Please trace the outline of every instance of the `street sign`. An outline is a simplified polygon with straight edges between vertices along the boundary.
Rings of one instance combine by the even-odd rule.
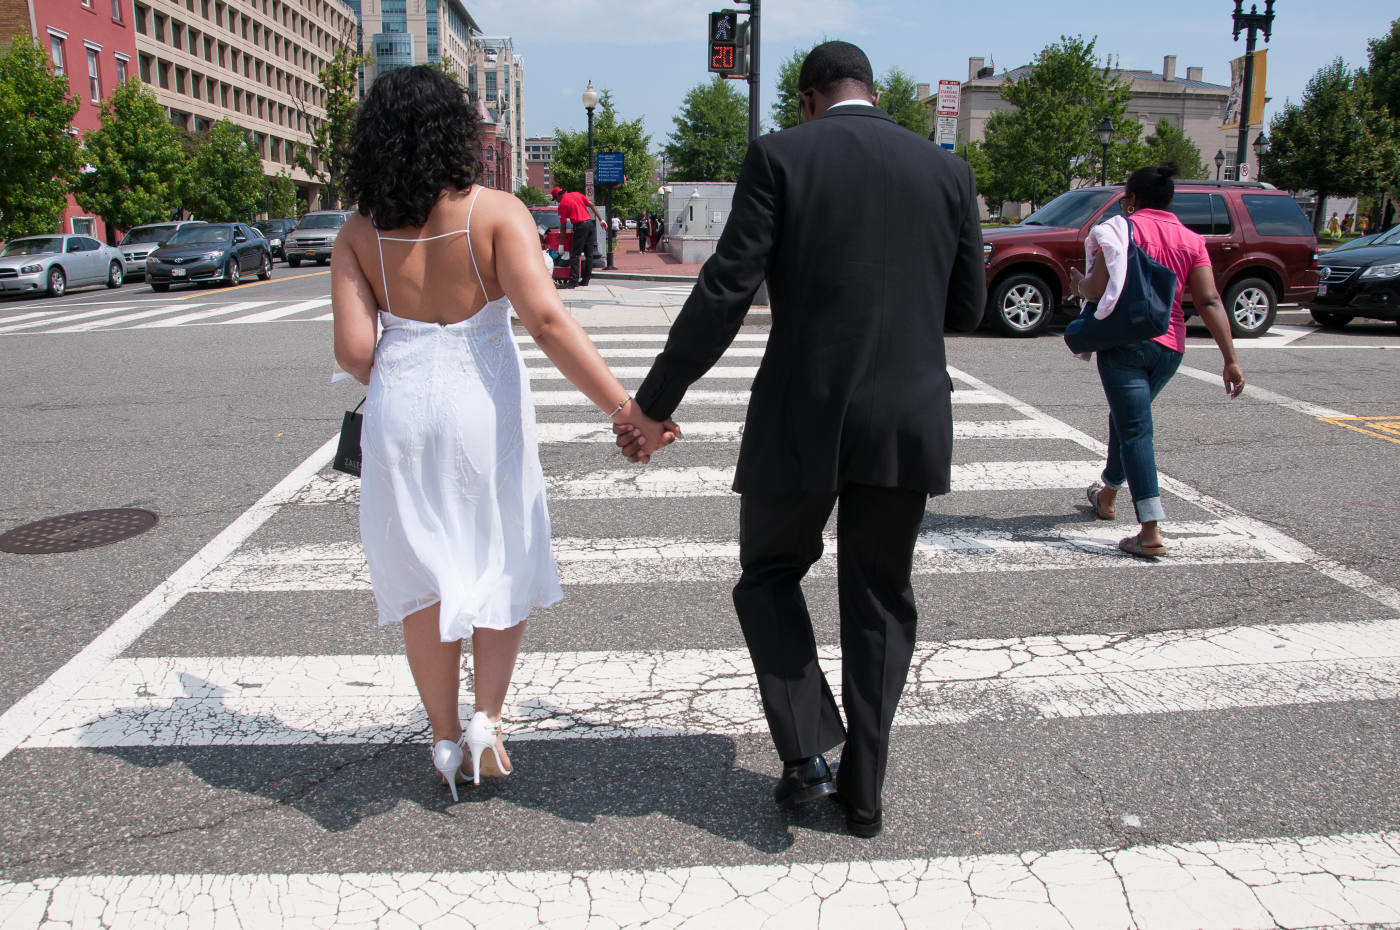
[[[960,82],[955,80],[939,80],[936,108],[936,115],[940,117],[947,116],[957,116],[960,112]]]
[[[747,64],[744,52],[745,31],[738,19],[739,13],[735,10],[725,10],[709,13],[708,46],[708,70],[726,77],[744,77],[747,73]]]
[[[595,201],[595,177],[593,169],[585,169],[585,189],[584,193],[586,198],[590,201]]]
[[[1247,163],[1244,163],[1239,166],[1239,180],[1248,180],[1250,171]]]
[[[624,183],[624,152],[598,152],[596,156],[597,172],[595,180],[597,184],[610,185]]]
[[[958,119],[956,115],[939,115],[936,120],[936,133],[935,138],[938,145],[950,151],[954,149],[957,139],[957,127]]]

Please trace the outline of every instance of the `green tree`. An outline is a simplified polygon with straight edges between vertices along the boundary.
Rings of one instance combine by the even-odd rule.
[[[101,216],[109,225],[122,229],[168,219],[181,201],[187,163],[181,142],[163,107],[139,81],[131,78],[119,85],[101,109],[101,126],[83,135],[84,156],[89,168],[74,185],[77,202],[86,210]]]
[[[989,214],[1000,217],[1004,202],[1016,202],[1020,200],[1020,191],[1010,188],[1011,180],[1014,175],[1004,170],[1002,165],[989,156],[982,143],[974,143],[970,146],[965,145],[959,153],[969,164],[973,170],[978,193],[986,203]]]
[[[1177,127],[1164,117],[1157,122],[1152,134],[1145,139],[1145,165],[1162,165],[1174,162],[1179,166],[1182,178],[1193,179],[1205,178],[1209,176],[1198,147]]]
[[[344,45],[337,49],[329,63],[318,73],[318,80],[326,92],[325,118],[314,124],[310,149],[300,145],[295,156],[296,164],[324,186],[325,205],[332,209],[340,206],[344,174],[348,165],[350,145],[359,93],[359,70],[371,60],[366,56],[353,55]]]
[[[876,81],[876,90],[880,94],[878,106],[890,115],[899,124],[925,137],[930,133],[929,109],[917,98],[917,86],[911,77],[898,68],[891,68],[884,78]]]
[[[80,171],[78,142],[70,136],[71,123],[79,108],[78,100],[70,96],[68,78],[53,74],[48,53],[25,35],[16,36],[8,52],[0,56],[0,239],[55,230],[64,209],[70,184]]]
[[[770,110],[770,118],[778,130],[793,128],[801,122],[800,101],[797,84],[802,63],[818,42],[805,49],[799,48],[778,67],[777,98]]]
[[[246,221],[264,201],[265,187],[260,156],[251,144],[246,130],[225,119],[214,124],[192,167],[192,199],[185,204],[198,218],[213,222]]]
[[[656,168],[655,160],[650,152],[651,138],[646,132],[642,118],[627,121],[619,119],[611,91],[603,90],[594,117],[594,151],[623,152],[625,183],[613,191],[613,212],[628,216],[645,210],[656,189],[654,177]],[[583,191],[588,155],[587,132],[556,129],[555,134],[559,144],[550,166],[555,184],[567,190]],[[606,191],[599,188],[595,193],[601,203],[606,203]]]
[[[1368,50],[1369,74],[1373,96],[1376,102],[1384,106],[1393,120],[1400,120],[1400,18],[1391,23],[1389,32],[1385,35],[1370,40]]]
[[[1019,176],[1010,185],[1018,190],[1016,198],[1037,205],[1079,183],[1097,183],[1103,166],[1103,151],[1094,130],[1106,116],[1116,129],[1108,154],[1107,179],[1120,180],[1130,170],[1140,166],[1146,157],[1140,143],[1141,125],[1126,115],[1132,89],[1127,83],[1112,77],[1107,64],[1099,65],[1094,54],[1096,40],[1062,36],[1059,42],[1043,48],[1026,75],[1003,84],[1001,96],[1018,109],[994,115],[987,123],[986,152],[995,159],[1012,156]]]
[[[515,196],[528,206],[537,206],[548,205],[551,201],[549,195],[545,192],[532,186],[521,186],[515,190]]]
[[[297,216],[298,200],[295,183],[292,177],[284,170],[276,175],[264,177],[263,211],[271,218],[289,218]]]
[[[1313,225],[1320,232],[1325,220],[1323,207],[1328,196],[1350,196],[1373,192],[1383,185],[1388,161],[1393,162],[1393,134],[1389,130],[1389,123],[1367,89],[1364,77],[1352,73],[1340,57],[1318,71],[1305,86],[1301,104],[1288,104],[1270,121],[1270,147],[1261,160],[1264,174],[1271,183],[1290,189],[1315,190],[1317,207]]]
[[[733,181],[737,179],[748,144],[747,134],[748,118],[747,100],[723,78],[716,76],[710,82],[697,85],[687,92],[681,114],[673,118],[676,128],[669,136],[670,142],[663,149],[673,166],[670,177],[677,181]]]

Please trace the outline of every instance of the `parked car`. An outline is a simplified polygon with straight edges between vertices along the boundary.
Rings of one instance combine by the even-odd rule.
[[[1360,236],[1342,243],[1334,247],[1324,254],[1332,254],[1342,251],[1365,247],[1380,238],[1400,229],[1400,224],[1387,230]]]
[[[10,240],[0,253],[0,293],[29,293],[44,292],[51,296],[61,296],[72,286],[104,283],[110,288],[120,288],[125,281],[126,263],[120,250],[86,235],[48,235],[26,237]]]
[[[1329,328],[1342,328],[1358,317],[1400,322],[1400,227],[1395,227],[1371,241],[1369,245],[1346,250],[1333,250],[1319,259],[1322,276],[1316,295],[1306,306],[1319,325]]]
[[[238,285],[244,272],[252,272],[264,280],[270,278],[272,261],[268,241],[254,229],[239,223],[219,223],[187,226],[173,234],[169,240],[148,258],[146,274],[151,288],[159,292],[167,291],[173,283],[200,283],[219,281],[231,285]]]
[[[261,232],[268,241],[273,258],[286,260],[284,241],[297,226],[297,220],[290,218],[282,218],[257,221],[249,225]]]
[[[559,230],[561,224],[559,219],[557,206],[530,206],[528,209],[535,220],[543,243],[550,233]],[[597,233],[594,244],[595,250],[591,256],[592,267],[596,269],[605,267],[605,257],[603,251],[606,247],[606,223],[599,223],[597,227]]]
[[[287,262],[292,267],[298,267],[303,260],[313,260],[321,266],[328,262],[339,232],[350,215],[350,211],[328,210],[307,213],[300,221],[295,229],[284,241],[284,250]]]
[[[166,242],[179,229],[188,225],[204,223],[200,219],[147,224],[134,227],[127,232],[118,246],[122,252],[127,268],[127,278],[144,277],[146,261],[150,254]]]
[[[1313,298],[1318,282],[1316,237],[1300,207],[1288,193],[1261,182],[1191,181],[1178,181],[1171,209],[1186,226],[1204,237],[1234,336],[1251,337],[1265,333],[1274,321],[1280,301],[1301,302]],[[988,289],[987,319],[1001,332],[1015,336],[1031,336],[1042,331],[1070,294],[1069,269],[1083,270],[1083,242],[1091,226],[1121,213],[1122,185],[1075,189],[1055,198],[1018,225],[983,230],[983,247]],[[1189,289],[1183,298],[1188,316],[1192,314]]]

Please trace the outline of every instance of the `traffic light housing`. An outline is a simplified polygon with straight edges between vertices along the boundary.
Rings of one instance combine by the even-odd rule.
[[[742,78],[748,75],[749,22],[739,22],[739,11],[725,10],[709,13],[708,47],[709,59],[708,70],[727,78]]]

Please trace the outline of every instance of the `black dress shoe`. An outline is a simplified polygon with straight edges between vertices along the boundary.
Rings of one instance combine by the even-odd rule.
[[[793,763],[785,763],[783,773],[774,792],[774,800],[781,806],[788,808],[835,794],[836,790],[829,768],[822,756],[818,755]]]
[[[845,809],[847,826],[850,831],[854,836],[862,838],[872,838],[880,834],[883,825],[882,810],[868,811],[843,805]]]

